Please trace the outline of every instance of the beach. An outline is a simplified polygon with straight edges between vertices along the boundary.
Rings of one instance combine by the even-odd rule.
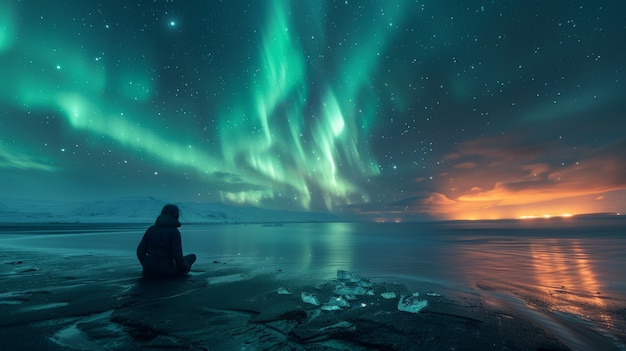
[[[624,334],[608,336],[592,328],[584,329],[572,321],[570,328],[546,327],[547,323],[530,299],[524,308],[512,308],[521,301],[496,284],[483,283],[479,290],[463,289],[434,280],[388,274],[371,276],[336,266],[336,262],[322,274],[315,274],[288,263],[259,265],[258,260],[248,260],[244,249],[237,255],[216,257],[201,250],[198,261],[188,276],[170,280],[149,280],[141,277],[141,268],[134,256],[134,246],[126,253],[113,250],[88,250],[81,247],[102,243],[100,234],[86,235],[83,227],[71,235],[47,234],[39,237],[32,233],[4,232],[0,272],[3,282],[0,295],[2,349],[57,350],[127,350],[136,349],[159,350],[183,349],[200,350],[573,350],[592,345],[607,350],[623,350]],[[623,330],[623,301],[607,299],[607,309],[616,324],[615,331]],[[193,245],[192,230],[187,231],[187,252],[199,247]],[[60,247],[52,247],[44,241],[51,238]],[[27,243],[32,238],[48,248]],[[125,240],[132,242],[136,239],[124,234]],[[106,233],[115,241],[110,229]]]

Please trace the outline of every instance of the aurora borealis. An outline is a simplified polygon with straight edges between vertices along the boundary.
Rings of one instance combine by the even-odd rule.
[[[550,213],[623,212],[626,208],[626,3],[618,1],[447,2],[443,1],[136,1],[31,1],[0,2],[0,191],[4,197],[54,199],[99,199],[123,196],[152,196],[173,201],[221,202],[270,208],[363,214],[373,218],[501,218]]]

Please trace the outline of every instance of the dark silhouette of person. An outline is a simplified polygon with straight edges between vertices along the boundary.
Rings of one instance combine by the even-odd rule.
[[[182,225],[179,221],[180,211],[176,205],[166,204],[163,208],[154,225],[150,226],[146,231],[136,250],[137,256],[143,267],[143,276],[150,278],[167,278],[181,276],[187,274],[190,270],[192,265],[196,260],[196,254],[183,255],[181,237],[180,231],[177,229]]]

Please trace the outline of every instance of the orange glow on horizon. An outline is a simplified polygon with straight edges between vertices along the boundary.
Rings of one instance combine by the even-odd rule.
[[[555,217],[568,218],[573,216],[572,214],[568,213],[565,213],[558,215],[544,214],[539,216],[535,215],[523,215],[516,218],[518,219],[533,219],[542,218],[547,219]]]
[[[384,207],[375,210],[355,212],[362,216],[369,217],[375,222],[397,222],[423,219],[472,221],[479,220],[499,220],[514,219],[525,220],[530,219],[571,218],[582,214],[609,213],[618,215],[625,212],[626,204],[626,189],[607,192],[602,196],[594,194],[564,197],[558,197],[547,201],[544,195],[536,198],[527,194],[524,198],[519,194],[510,197],[516,197],[517,201],[502,201],[501,197],[497,197],[489,201],[485,197],[480,201],[467,201],[467,197],[451,197],[443,193],[433,192],[408,206],[396,207]]]
[[[401,223],[403,219],[399,218],[392,218],[378,217],[374,219],[374,222],[379,223],[389,223],[387,222],[396,223]]]
[[[435,217],[448,220],[493,220],[508,219],[569,218],[580,214],[601,213],[620,213],[621,208],[626,204],[616,203],[615,199],[619,193],[622,197],[626,191],[617,191],[612,194],[613,199],[608,199],[606,196],[600,199],[594,195],[586,195],[557,198],[546,201],[545,196],[534,197],[527,194],[525,198],[518,194],[515,201],[509,200],[504,202],[499,196],[490,201],[485,197],[478,201],[473,200],[469,201],[467,197],[451,198],[439,193],[434,194],[421,204],[424,209]]]
[[[451,220],[487,220],[498,219],[570,217],[576,214],[599,213],[622,213],[626,207],[626,183],[623,176],[626,163],[622,157],[623,144],[616,144],[606,148],[589,151],[573,164],[544,162],[540,150],[519,148],[523,139],[516,140],[514,136],[503,136],[483,137],[462,142],[456,151],[447,156],[445,166],[438,175],[435,187],[431,192],[417,195],[421,200],[415,204],[415,211],[428,213],[433,217]]]

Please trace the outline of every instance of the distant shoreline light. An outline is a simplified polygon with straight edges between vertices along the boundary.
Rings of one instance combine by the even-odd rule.
[[[555,217],[559,217],[564,218],[572,217],[573,215],[569,213],[563,213],[565,214],[556,215],[546,214],[538,216],[536,215],[527,215],[519,216],[518,219],[532,219],[543,218],[547,219]]]

